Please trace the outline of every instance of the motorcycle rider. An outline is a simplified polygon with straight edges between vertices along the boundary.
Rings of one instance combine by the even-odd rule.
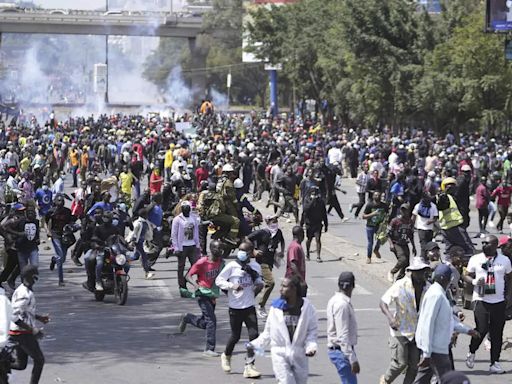
[[[240,221],[238,217],[236,195],[233,183],[236,177],[233,166],[230,164],[225,164],[222,169],[223,175],[222,179],[217,183],[218,203],[218,208],[210,213],[211,219],[214,223],[220,225],[224,231],[225,230],[229,229],[228,234],[223,240],[229,244],[236,245],[238,237]]]
[[[101,274],[104,263],[104,249],[107,245],[107,242],[110,237],[116,235],[120,235],[118,227],[113,225],[112,220],[113,216],[112,212],[103,212],[100,223],[95,226],[93,235],[91,239],[91,249],[86,254],[85,259],[85,263],[87,274],[87,281],[82,285],[91,292],[95,291],[103,291],[103,287],[101,283]]]

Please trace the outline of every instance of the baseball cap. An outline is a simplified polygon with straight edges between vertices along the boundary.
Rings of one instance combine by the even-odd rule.
[[[440,249],[439,245],[434,241],[429,241],[425,246],[425,250],[427,251],[431,251],[437,248],[438,249]]]
[[[508,243],[512,238],[508,236],[501,236],[499,240],[498,247],[501,247]]]
[[[410,205],[407,203],[403,203],[402,205],[401,203],[400,210],[408,210],[410,209]]]
[[[448,265],[444,264],[440,264],[435,268],[434,275],[437,276],[442,276],[448,280],[450,280],[452,276],[452,271],[450,267]]]
[[[411,264],[405,269],[408,271],[416,271],[428,268],[430,268],[430,266],[424,262],[423,261],[421,257],[414,257],[412,260]]]
[[[16,211],[21,211],[26,209],[26,207],[22,204],[18,202],[12,205],[12,209]]]
[[[428,172],[428,176],[431,177],[435,177],[436,175],[437,174],[433,171],[429,171],[431,172]]]
[[[355,277],[353,273],[351,272],[341,272],[338,279],[338,285],[340,288],[344,288],[348,286],[355,286]]]
[[[467,171],[471,171],[471,167],[468,164],[464,164],[463,166],[462,164],[461,171],[465,172]]]

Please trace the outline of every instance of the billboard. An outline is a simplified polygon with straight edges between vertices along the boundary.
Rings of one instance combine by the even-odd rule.
[[[512,31],[512,1],[508,0],[487,0],[486,7],[486,32],[507,32]]]
[[[104,94],[107,92],[107,75],[108,77],[107,69],[107,65],[105,64],[99,63],[101,64],[95,64],[94,67],[94,91],[95,93]]]

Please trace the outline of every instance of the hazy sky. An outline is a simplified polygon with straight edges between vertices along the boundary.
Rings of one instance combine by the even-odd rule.
[[[136,10],[158,10],[162,7],[166,7],[171,1],[171,0],[34,0],[35,3],[45,8],[70,9],[90,10],[101,9],[105,9],[105,6],[108,1],[111,9],[119,8],[119,4],[127,4],[127,9]],[[185,1],[183,0],[172,0],[176,6]],[[156,6],[160,3],[160,7]]]
[[[71,8],[76,9],[91,10],[105,7],[106,1],[104,0],[36,0],[35,3],[45,8],[59,8],[66,9]]]

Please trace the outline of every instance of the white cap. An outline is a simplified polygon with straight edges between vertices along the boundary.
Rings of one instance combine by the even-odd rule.
[[[233,166],[232,165],[228,163],[229,164],[225,164],[222,169],[222,172],[233,172],[234,170]]]
[[[243,188],[244,185],[242,180],[239,178],[237,178],[234,182],[234,187],[237,189]]]

